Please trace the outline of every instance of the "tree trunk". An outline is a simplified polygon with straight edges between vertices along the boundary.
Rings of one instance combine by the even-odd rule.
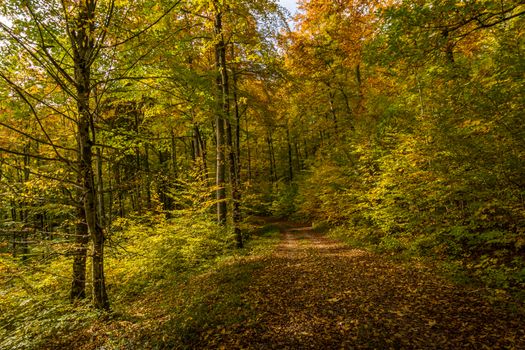
[[[175,135],[173,130],[170,131],[171,141],[171,170],[173,178],[173,180],[177,180],[178,176],[177,152],[176,145],[176,140]]]
[[[338,125],[337,116],[334,104],[334,100],[335,94],[330,91],[329,94],[329,100],[330,112],[331,112],[334,125],[334,130],[336,137],[338,134]]]
[[[106,227],[111,227],[113,220],[113,204],[114,196],[113,198],[114,185],[113,180],[111,175],[113,172],[112,166],[113,165],[109,164],[108,169],[108,190],[109,188],[108,195],[107,217],[105,228]]]
[[[270,136],[270,134],[268,134],[267,139],[268,151],[270,170],[270,179],[273,184],[275,182],[276,174],[275,176],[274,160],[273,151],[272,140]]]
[[[86,0],[80,3],[78,15],[74,24],[70,37],[72,41],[77,99],[78,123],[78,142],[80,154],[79,171],[81,182],[86,225],[93,244],[93,284],[93,304],[98,309],[109,309],[109,301],[106,293],[103,260],[104,234],[99,222],[97,211],[96,191],[93,167],[93,139],[89,132],[93,122],[93,115],[90,107],[91,77],[91,65],[95,47],[93,36],[95,21],[94,17],[96,5],[95,0]]]
[[[202,176],[208,181],[207,157],[207,154],[206,145],[202,136],[199,128],[198,125],[195,125],[196,141],[199,146],[200,152],[200,161],[202,162],[201,167],[202,172]]]
[[[309,158],[308,147],[306,140],[307,139],[303,139],[304,153],[304,159],[307,160]]]
[[[93,267],[93,298],[94,306],[99,309],[109,310],[109,300],[107,294],[105,285],[104,264],[104,237],[102,229],[99,226],[97,229],[97,233],[93,239],[93,259],[92,263]]]
[[[251,183],[252,177],[251,157],[251,155],[250,136],[248,130],[248,118],[245,118],[246,122],[245,121],[246,127],[245,131],[246,135],[247,161],[248,179]]]
[[[28,202],[22,202],[21,218],[23,223],[23,227],[22,231],[20,244],[21,246],[21,258],[22,262],[26,262],[28,258],[29,254],[29,219]],[[30,159],[29,154],[31,145],[29,141],[24,147],[24,177],[24,182],[27,183],[30,178]]]
[[[234,230],[235,235],[238,249],[243,247],[243,240],[242,233],[239,226],[240,221],[241,217],[240,212],[240,203],[239,182],[237,174],[237,163],[233,143],[231,123],[227,121],[226,124],[226,139],[228,148],[229,158],[229,178],[231,190],[232,204],[232,218]]]
[[[269,156],[270,166],[270,176],[272,183],[274,183],[278,180],[276,164],[275,153],[273,144],[273,140],[272,135],[270,130],[267,137],[267,139]]]
[[[104,193],[103,175],[102,166],[102,152],[100,148],[96,148],[96,174],[97,194],[98,208],[97,206],[99,220],[102,227],[106,227],[105,224],[105,216]]]
[[[289,176],[289,180],[290,182],[293,181],[293,165],[292,148],[290,139],[290,135],[288,126],[287,125],[286,132],[287,139],[288,157],[288,164]]]
[[[294,146],[296,157],[296,170],[300,171],[300,170],[304,169],[304,164],[301,154],[299,150],[299,147],[297,142],[294,142]]]
[[[79,140],[81,160],[79,168],[82,179],[82,184],[84,200],[83,202],[87,227],[93,243],[93,302],[95,307],[99,309],[109,309],[109,301],[106,294],[103,264],[103,255],[104,235],[101,227],[98,221],[96,195],[96,191],[92,163],[92,144],[89,132],[89,112],[88,108],[89,98],[89,90],[84,91],[79,84],[78,107],[80,116],[79,125]],[[90,76],[88,71],[87,77]]]
[[[238,248],[242,248],[244,244],[241,230],[239,225],[242,218],[240,206],[241,197],[240,186],[240,117],[237,94],[237,79],[235,69],[232,73],[233,79],[233,95],[235,119],[235,140],[232,139],[232,132],[230,123],[228,123],[228,131],[230,155],[230,173],[233,205],[232,208],[232,215],[235,235]],[[232,44],[231,50],[232,60],[234,57],[234,48]]]
[[[17,237],[16,230],[13,230],[12,233],[12,258],[16,258],[17,256]],[[17,215],[16,204],[14,201],[10,203],[12,203],[11,214],[11,218],[13,222],[16,222],[17,220]]]
[[[85,212],[83,204],[78,206],[77,211],[77,221],[75,229],[75,244],[73,254],[73,273],[70,294],[70,300],[73,302],[77,300],[84,299],[86,296],[86,270],[87,246],[89,238],[89,234],[87,226],[85,222]]]
[[[358,63],[355,70],[356,78],[358,93],[357,111],[357,115],[363,114],[364,110],[364,97],[362,85],[362,81],[361,68],[360,64]],[[347,105],[348,105],[348,101],[346,100]]]
[[[199,155],[198,144],[196,141],[196,135],[194,129],[192,133],[191,146],[191,158],[193,162],[195,162]]]
[[[123,217],[125,216],[124,200],[124,196],[122,188],[122,179],[121,168],[119,163],[118,163],[114,165],[115,169],[114,171],[115,177],[115,188],[117,192],[118,210],[118,216],[122,218]]]
[[[145,183],[146,195],[146,200],[147,208],[150,209],[152,208],[152,202],[151,181],[152,183],[151,177],[150,164],[149,153],[149,149],[147,143],[144,147],[144,165],[145,177],[146,185]]]
[[[225,224],[227,216],[226,194],[225,183],[225,135],[224,120],[228,118],[229,113],[228,78],[226,63],[226,53],[224,40],[222,30],[222,14],[218,8],[217,2],[215,2],[216,12],[214,27],[218,42],[215,45],[215,60],[217,72],[216,82],[219,99],[219,103],[218,110],[216,114],[216,183],[217,217],[219,224]]]

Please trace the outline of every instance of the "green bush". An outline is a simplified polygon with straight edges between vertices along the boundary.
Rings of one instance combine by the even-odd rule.
[[[296,212],[296,206],[295,201],[297,194],[297,187],[292,184],[288,185],[279,186],[272,196],[273,198],[269,207],[269,210],[272,215],[280,217],[287,217]]]
[[[391,236],[386,236],[381,238],[379,243],[377,247],[379,251],[384,252],[400,252],[406,249],[405,248],[405,247],[401,240],[395,237]]]

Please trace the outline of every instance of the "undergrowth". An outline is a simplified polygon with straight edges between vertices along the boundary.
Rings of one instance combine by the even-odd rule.
[[[0,297],[0,349],[136,349],[189,348],[207,334],[205,330],[242,321],[249,310],[239,294],[248,284],[252,272],[260,266],[260,260],[270,253],[278,240],[278,229],[272,226],[252,231],[245,248],[241,250],[234,249],[232,236],[206,218],[180,217],[172,220],[120,220],[115,223],[109,241],[106,262],[108,292],[112,302],[110,313],[98,312],[89,307],[88,302],[71,305],[68,301],[69,279],[71,275],[71,260],[66,255],[24,265],[6,256],[1,257]]]

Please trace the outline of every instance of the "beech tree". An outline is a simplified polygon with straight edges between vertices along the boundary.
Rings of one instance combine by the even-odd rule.
[[[17,19],[13,26],[2,23],[2,29],[11,42],[25,52],[30,63],[49,77],[48,83],[55,84],[64,95],[65,100],[75,105],[74,117],[67,109],[53,106],[54,102],[42,100],[27,90],[6,73],[1,74],[4,80],[30,108],[34,118],[39,121],[41,131],[47,138],[47,143],[55,150],[57,157],[65,162],[72,172],[76,174],[78,182],[78,198],[76,242],[77,246],[75,253],[71,294],[72,299],[85,297],[85,273],[87,234],[93,243],[93,302],[95,307],[102,309],[109,309],[109,303],[106,291],[104,273],[104,236],[97,207],[97,191],[93,166],[93,148],[96,138],[94,125],[96,106],[92,93],[94,82],[92,75],[93,66],[100,56],[113,12],[114,5],[112,1],[102,4],[89,0],[78,3],[63,1],[59,4],[55,3],[25,2],[21,8],[24,13],[12,16]],[[52,113],[56,113],[74,123],[77,145],[75,152],[69,151],[68,157],[76,153],[76,161],[69,160],[61,153],[49,134],[46,126],[41,123],[44,111],[40,111],[37,104],[44,104]]]

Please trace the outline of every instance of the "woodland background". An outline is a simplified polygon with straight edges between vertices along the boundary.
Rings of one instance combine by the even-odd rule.
[[[141,298],[158,300],[169,289],[181,299],[197,303],[198,294],[184,295],[184,280],[197,272],[220,268],[225,261],[267,249],[276,241],[272,230],[257,229],[257,217],[274,216],[306,221],[351,244],[433,264],[457,281],[472,283],[522,302],[525,283],[525,153],[524,94],[525,7],[521,0],[301,1],[293,29],[286,24],[286,11],[272,0],[127,0],[5,0],[0,7],[0,349],[35,348],[79,328],[96,333],[95,321],[109,309],[125,314]],[[198,312],[181,301],[178,312],[198,319]],[[191,321],[174,321],[181,334],[191,333]]]

